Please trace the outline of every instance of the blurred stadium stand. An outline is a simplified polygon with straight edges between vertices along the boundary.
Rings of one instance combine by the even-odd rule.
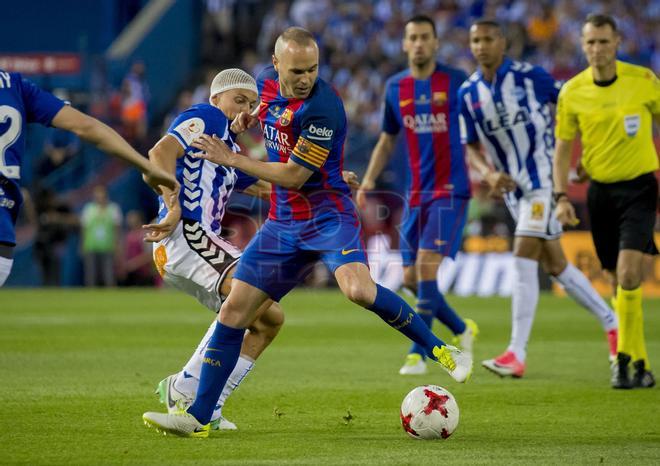
[[[580,24],[587,13],[598,11],[614,14],[623,33],[621,59],[660,69],[660,0],[556,0],[289,0],[96,0],[92,2],[77,0],[33,0],[29,8],[3,8],[3,39],[0,43],[0,68],[19,71],[48,90],[66,89],[73,104],[112,125],[144,154],[162,134],[164,116],[174,107],[182,90],[203,102],[207,78],[222,68],[239,66],[255,74],[269,62],[274,40],[282,29],[293,24],[306,27],[314,33],[321,46],[321,76],[331,81],[344,99],[350,123],[344,167],[362,174],[380,129],[380,105],[384,83],[388,76],[405,67],[405,58],[399,51],[404,20],[415,13],[427,13],[435,19],[440,41],[439,59],[472,72],[475,65],[469,53],[467,28],[473,19],[485,16],[503,21],[510,41],[510,56],[544,66],[558,78],[567,79],[586,66],[579,45]],[[84,144],[79,153],[46,176],[35,177],[50,130],[34,127],[29,130],[28,154],[23,163],[24,184],[34,197],[39,190],[49,189],[74,212],[78,212],[96,184],[107,184],[111,199],[125,211],[140,210],[148,220],[156,213],[155,196],[141,183],[139,175]],[[39,223],[26,204],[19,224],[17,258],[7,285],[40,285],[43,281],[33,248]],[[70,230],[61,255],[61,286],[82,284],[78,239],[75,227]],[[400,193],[405,183],[407,161],[396,155],[381,178],[380,190]],[[263,211],[252,201],[238,195],[229,223],[245,214]],[[144,133],[128,101],[137,88],[144,112]],[[262,155],[257,134],[249,150],[252,156]],[[392,234],[395,226],[391,220],[375,226]],[[507,222],[500,208],[492,228]],[[136,63],[144,65],[144,76],[132,72]],[[576,188],[575,194],[583,197],[584,188]]]

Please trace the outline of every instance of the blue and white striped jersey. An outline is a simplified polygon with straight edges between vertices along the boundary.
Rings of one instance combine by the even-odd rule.
[[[492,82],[487,82],[480,71],[475,72],[459,89],[459,99],[461,107],[461,138],[463,143],[481,142],[497,168],[509,174],[517,182],[516,198],[526,192],[538,189],[552,188],[552,154],[554,147],[553,120],[549,104],[556,103],[561,84],[542,68],[505,58]]]
[[[199,222],[205,230],[221,235],[221,221],[224,215],[228,199],[234,189],[242,190],[255,183],[256,179],[230,167],[225,167],[206,160],[194,158],[191,154],[199,151],[190,145],[200,134],[215,135],[220,138],[236,153],[239,149],[238,145],[234,142],[235,136],[229,129],[230,123],[224,114],[217,108],[208,104],[198,104],[183,112],[173,120],[167,133],[175,137],[184,149],[184,155],[177,160],[176,177],[181,186],[179,199],[182,211],[182,218]],[[159,221],[163,218],[168,211],[160,198]]]

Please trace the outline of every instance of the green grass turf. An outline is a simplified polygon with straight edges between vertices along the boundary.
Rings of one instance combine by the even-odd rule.
[[[288,319],[281,333],[225,407],[225,415],[239,425],[239,432],[213,432],[208,440],[162,437],[142,424],[141,413],[162,408],[152,393],[159,379],[181,368],[206,328],[212,316],[189,297],[173,291],[0,290],[0,463],[23,464],[405,464],[647,464],[660,462],[660,389],[619,391],[610,389],[605,339],[596,320],[567,299],[542,296],[529,350],[527,375],[521,380],[500,379],[477,365],[468,385],[456,384],[437,366],[428,375],[404,378],[396,374],[409,345],[406,340],[370,313],[346,302],[337,291],[296,291],[282,302]],[[456,397],[462,413],[458,429],[448,441],[418,441],[408,438],[399,425],[399,403],[411,388],[428,383],[446,386]],[[507,344],[510,324],[508,299],[462,299],[450,297],[457,310],[479,322],[482,333],[476,349],[475,361],[499,354]],[[660,368],[660,301],[646,301],[646,332],[651,360]],[[347,423],[344,419],[350,409],[353,419]]]

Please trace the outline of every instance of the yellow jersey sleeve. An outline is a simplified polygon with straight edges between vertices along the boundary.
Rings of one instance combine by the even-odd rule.
[[[579,127],[577,115],[571,111],[570,96],[567,97],[568,89],[566,84],[559,93],[556,115],[555,137],[559,139],[571,141],[576,137]]]
[[[649,92],[649,110],[652,115],[660,115],[660,79],[650,70],[648,70],[649,80],[650,80],[649,87],[650,87]]]

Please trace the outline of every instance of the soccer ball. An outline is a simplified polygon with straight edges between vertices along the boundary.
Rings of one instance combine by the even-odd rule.
[[[446,439],[452,434],[458,425],[459,417],[459,408],[452,394],[442,387],[435,385],[418,386],[408,393],[402,402],[400,415],[403,429],[412,437],[416,439]]]

